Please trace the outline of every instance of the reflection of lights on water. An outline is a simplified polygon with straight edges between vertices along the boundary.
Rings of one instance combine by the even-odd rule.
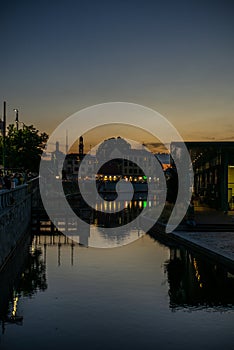
[[[104,211],[108,210],[107,209],[107,202],[105,200],[104,205]]]
[[[201,282],[200,283],[201,278],[198,268],[197,262],[195,258],[193,260],[193,264],[195,271],[195,275],[199,283],[199,287],[202,288],[203,286]]]
[[[18,300],[19,300],[18,296],[15,296],[13,300],[13,305],[12,316],[15,317],[16,316],[17,308]]]
[[[97,203],[96,203],[94,208],[95,208],[96,211],[100,211],[104,212],[108,211],[117,212],[121,210],[121,201],[110,201],[106,200],[105,202]],[[139,207],[140,208],[146,208],[147,206],[151,207],[154,205],[156,205],[156,201],[152,202],[153,201],[149,201],[148,205],[146,199],[145,201],[139,200],[141,201],[134,200],[136,201],[129,201],[125,200],[124,203],[124,209],[130,209]]]

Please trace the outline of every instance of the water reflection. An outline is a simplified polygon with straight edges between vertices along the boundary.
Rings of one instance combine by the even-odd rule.
[[[104,204],[98,201],[92,206],[96,209],[93,209],[86,204],[79,198],[77,199],[73,196],[70,200],[70,204],[76,214],[82,221],[66,216],[58,211],[54,216],[55,228],[48,218],[47,219],[43,217],[36,225],[36,229],[39,229],[44,232],[63,232],[70,239],[84,246],[99,247],[105,248],[108,247],[116,247],[121,245],[125,245],[141,237],[145,232],[141,228],[141,222],[137,219],[143,209],[147,206],[151,209],[156,207],[157,205],[156,201],[148,201],[136,200],[128,202],[124,201],[120,203],[119,201],[114,202],[110,201]],[[118,210],[121,206],[125,209],[112,213],[107,211],[111,209]],[[119,227],[123,228],[120,233],[114,229]],[[104,228],[110,228],[108,234],[106,234]]]
[[[71,266],[73,266],[74,260],[74,253],[75,253],[74,249],[78,244],[76,243],[68,237],[60,233],[49,234],[43,231],[34,235],[34,238],[31,245],[33,250],[38,250],[43,253],[42,254],[44,265],[45,266],[46,266],[47,258],[47,248],[53,246],[57,248],[57,264],[59,267],[62,263],[62,260],[61,255],[63,247],[71,246],[70,247],[70,262]]]
[[[2,328],[2,333],[4,333],[7,324],[13,324],[22,325],[23,321],[23,316],[19,314],[18,307],[21,298],[24,297],[30,298],[39,291],[44,291],[47,289],[46,272],[46,265],[42,258],[42,252],[40,248],[33,248],[29,250],[29,241],[27,241],[22,243],[18,248],[15,254],[8,263],[8,264],[1,273],[0,284],[0,290],[1,294],[0,303],[0,320]]]
[[[175,246],[169,248],[154,241],[147,235],[129,245],[115,249],[103,249],[85,248],[72,242],[68,237],[54,233],[37,231],[34,236],[30,250],[19,251],[17,258],[8,272],[8,278],[1,276],[1,285],[0,312],[3,331],[8,330],[0,338],[0,345],[5,349],[41,349],[46,346],[54,348],[79,347],[83,349],[154,349],[158,348],[175,349],[191,349],[206,348],[219,349],[222,343],[233,344],[233,326],[234,314],[229,310],[234,310],[233,293],[234,287],[231,271],[220,265],[197,256],[191,252]],[[8,325],[12,320],[23,327]],[[181,312],[181,310],[197,311],[194,318],[194,312]],[[11,274],[14,269],[15,275]]]
[[[96,226],[107,227],[117,227],[126,225],[139,216],[142,211],[147,205],[147,201],[145,200],[119,201],[113,201],[113,196],[111,196],[105,203],[97,201],[93,204],[93,209],[81,200],[74,202],[74,200],[70,199],[69,203],[75,212],[81,219],[90,224],[95,224]],[[148,202],[148,207],[152,208],[157,206],[156,200]],[[114,211],[111,214],[110,211]]]
[[[197,309],[201,308],[226,309],[234,307],[234,271],[220,264],[218,264],[213,261],[199,257],[184,249],[180,248],[170,247],[170,259],[165,262],[165,270],[167,273],[169,288],[170,304],[170,308],[174,310],[181,308]]]

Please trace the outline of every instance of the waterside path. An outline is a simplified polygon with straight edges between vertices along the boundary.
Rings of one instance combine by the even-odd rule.
[[[178,242],[203,254],[210,256],[219,262],[224,263],[233,268],[234,268],[234,211],[225,213],[212,209],[204,207],[195,207],[195,219],[197,226],[191,231],[179,230],[179,229],[170,234],[170,238]]]

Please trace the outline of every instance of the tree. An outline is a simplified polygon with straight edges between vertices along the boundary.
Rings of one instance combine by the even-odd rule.
[[[47,133],[42,133],[38,130],[32,125],[26,126],[25,124],[22,129],[17,130],[17,128],[12,124],[7,127],[7,133],[5,143],[6,168],[21,169],[28,169],[34,172],[38,172],[41,156],[44,147],[47,141],[48,137]],[[2,163],[2,139],[1,137],[0,150],[0,163]]]

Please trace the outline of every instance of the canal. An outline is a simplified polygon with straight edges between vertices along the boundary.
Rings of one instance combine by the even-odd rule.
[[[0,348],[5,350],[20,349],[63,349],[67,348],[86,349],[199,349],[233,349],[234,335],[234,273],[226,267],[197,255],[181,247],[173,245],[167,246],[146,235],[139,235],[138,240],[134,230],[129,234],[134,236],[130,244],[109,248],[109,237],[103,236],[106,242],[104,249],[83,246],[56,232],[52,233],[45,229],[42,231],[34,231],[29,239],[23,242],[6,268],[1,274],[0,287],[1,292],[0,307],[1,330],[0,341]]]

